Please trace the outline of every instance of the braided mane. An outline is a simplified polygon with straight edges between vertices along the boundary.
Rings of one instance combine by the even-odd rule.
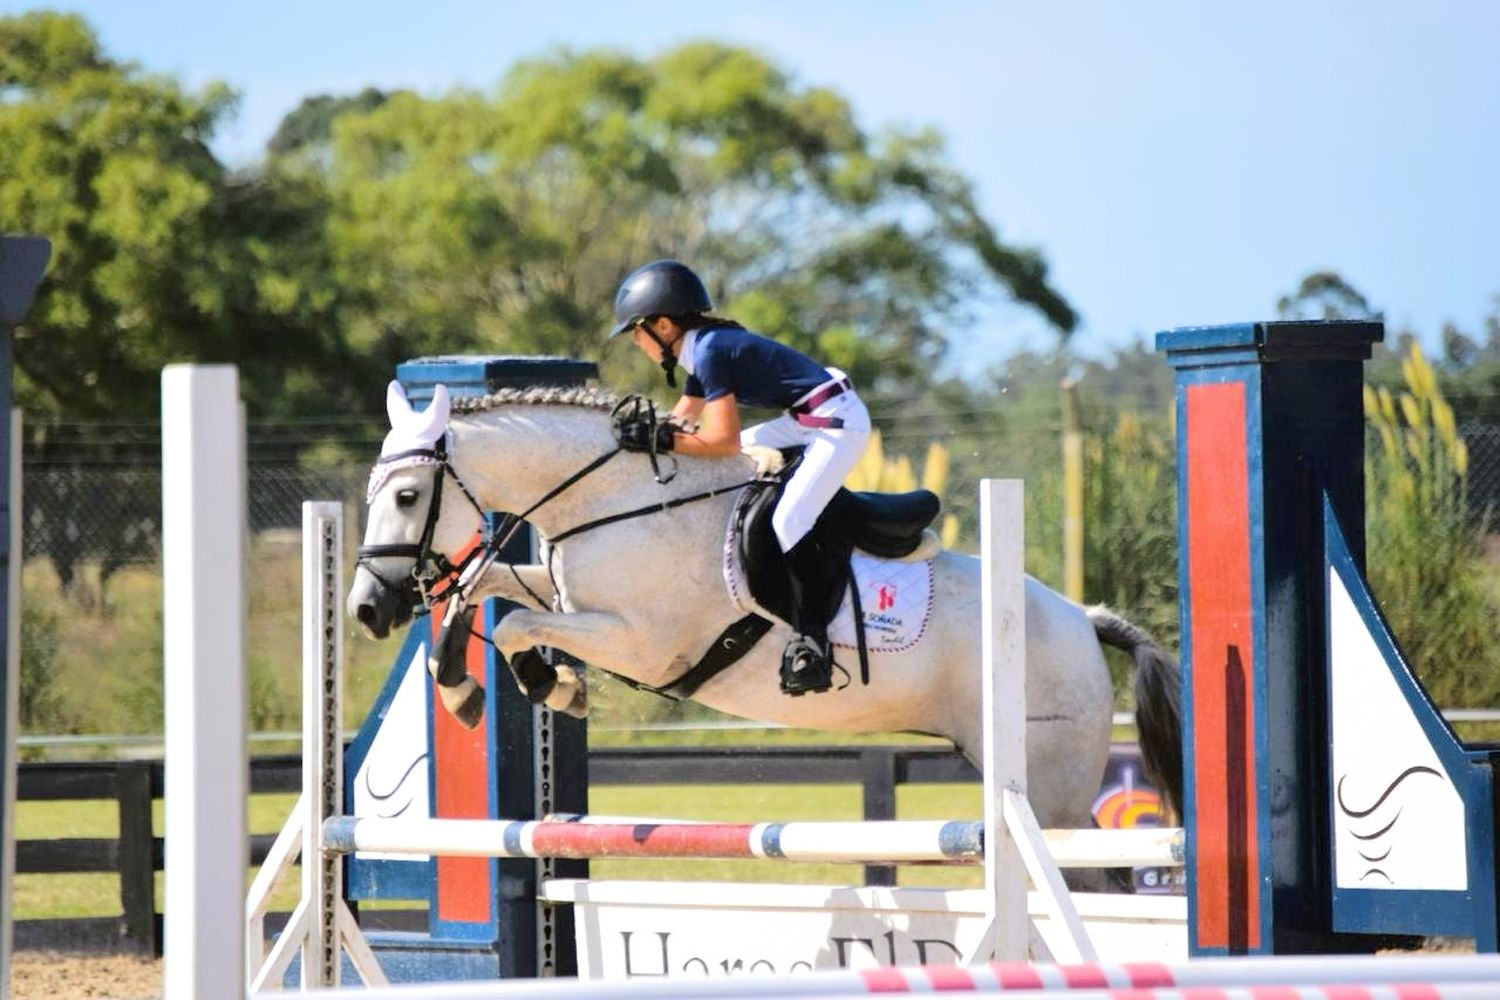
[[[452,411],[456,414],[469,414],[487,412],[504,406],[521,405],[543,406],[548,405],[571,406],[610,413],[621,399],[617,394],[594,386],[536,386],[523,388],[505,388],[483,396],[467,396],[455,398],[452,403]]]

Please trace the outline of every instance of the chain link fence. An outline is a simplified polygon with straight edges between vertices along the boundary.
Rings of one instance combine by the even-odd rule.
[[[23,453],[21,679],[19,696],[24,731],[30,734],[147,733],[161,731],[161,495],[159,427],[132,424],[44,429]],[[249,551],[247,644],[252,729],[294,729],[299,717],[301,585],[300,552],[301,504],[310,499],[342,501],[346,512],[346,569],[362,529],[367,464],[338,454],[373,454],[376,446],[363,435],[325,450],[332,458],[314,462],[292,460],[284,431],[250,438],[247,468]],[[393,650],[346,630],[346,659],[359,671],[353,686],[361,713],[388,667]]]
[[[161,498],[158,427],[141,425],[129,428],[75,429],[70,439],[89,444],[61,449],[55,441],[24,453],[21,710],[26,733],[159,733],[161,722]],[[253,730],[295,729],[300,709],[300,507],[306,499],[343,501],[346,512],[346,571],[363,528],[366,458],[378,449],[378,435],[363,430],[300,452],[329,458],[294,461],[286,433],[256,436],[252,427],[248,473],[250,545],[248,653]],[[920,462],[934,435],[952,450],[953,465],[944,506],[961,519],[961,550],[973,539],[973,488],[985,474],[1026,478],[1028,567],[1047,582],[1060,583],[1060,424],[1045,420],[1007,426],[939,431],[896,421],[887,429],[886,450]],[[1110,432],[1123,418],[1105,407],[1092,424],[1107,458],[1089,473],[1097,478],[1131,476],[1142,463],[1161,467],[1163,529],[1154,518],[1117,518],[1114,527],[1090,524],[1090,532],[1124,532],[1121,537],[1091,541],[1132,554],[1124,574],[1134,581],[1162,580],[1161,591],[1113,591],[1096,577],[1105,564],[1094,560],[1088,598],[1126,605],[1123,609],[1170,637],[1175,625],[1175,545],[1171,533],[1171,431],[1164,419],[1150,433],[1161,440],[1160,452],[1120,455],[1122,445]],[[1479,425],[1462,430],[1469,447],[1468,498],[1475,519],[1487,518],[1492,553],[1500,560],[1496,516],[1500,508],[1500,426]],[[389,669],[400,639],[377,643],[355,633],[346,620],[347,724],[357,724]],[[1166,531],[1162,545],[1131,545],[1130,531]]]
[[[1497,517],[1500,513],[1500,425],[1467,425],[1460,431],[1469,451],[1469,463],[1467,477],[1467,496],[1471,515],[1482,521],[1492,536],[1500,529]]]

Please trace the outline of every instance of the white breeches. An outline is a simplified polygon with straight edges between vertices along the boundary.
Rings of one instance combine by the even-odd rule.
[[[870,422],[867,409],[854,391],[850,390],[822,403],[811,415],[843,420],[843,428],[819,428],[803,426],[789,413],[742,430],[741,444],[776,448],[805,447],[803,458],[789,481],[772,517],[773,528],[783,552],[789,551],[810,531],[818,517],[865,452],[870,433]]]

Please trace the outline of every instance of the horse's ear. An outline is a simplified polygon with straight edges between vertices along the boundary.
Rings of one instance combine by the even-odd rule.
[[[434,388],[432,400],[413,425],[413,436],[427,443],[429,447],[434,446],[446,429],[451,411],[451,403],[449,393],[444,384],[437,384]]]
[[[413,412],[405,393],[399,381],[393,379],[388,385],[386,400],[388,419],[393,429],[398,427],[411,418]]]

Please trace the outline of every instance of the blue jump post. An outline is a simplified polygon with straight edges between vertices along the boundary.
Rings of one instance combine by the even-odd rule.
[[[1464,748],[1433,705],[1401,653],[1365,583],[1362,366],[1384,329],[1374,322],[1271,322],[1171,330],[1156,337],[1176,373],[1179,536],[1183,655],[1190,948],[1195,955],[1369,951],[1391,935],[1452,935],[1472,938],[1480,950],[1496,951],[1495,759],[1489,751]]]
[[[425,659],[441,622],[434,614],[414,621],[387,681],[347,753],[344,770],[347,814],[483,819],[536,818],[551,812],[587,813],[587,743],[584,723],[531,704],[520,694],[503,659],[487,644],[472,638],[466,652],[470,672],[486,691],[485,719],[476,730],[466,730],[436,702]],[[571,914],[565,908],[544,909],[537,904],[539,877],[587,877],[587,862],[354,856],[346,865],[346,892],[350,900],[418,900],[429,907],[426,931],[372,933],[369,941],[392,982],[576,975]],[[460,356],[415,359],[398,366],[397,377],[415,408],[429,403],[435,384],[445,384],[454,398],[486,394],[508,387],[582,384],[598,375],[594,362],[562,357]],[[488,636],[512,604],[489,599],[475,617],[475,629]],[[532,535],[525,531],[512,540],[501,558],[517,562],[535,562]]]

